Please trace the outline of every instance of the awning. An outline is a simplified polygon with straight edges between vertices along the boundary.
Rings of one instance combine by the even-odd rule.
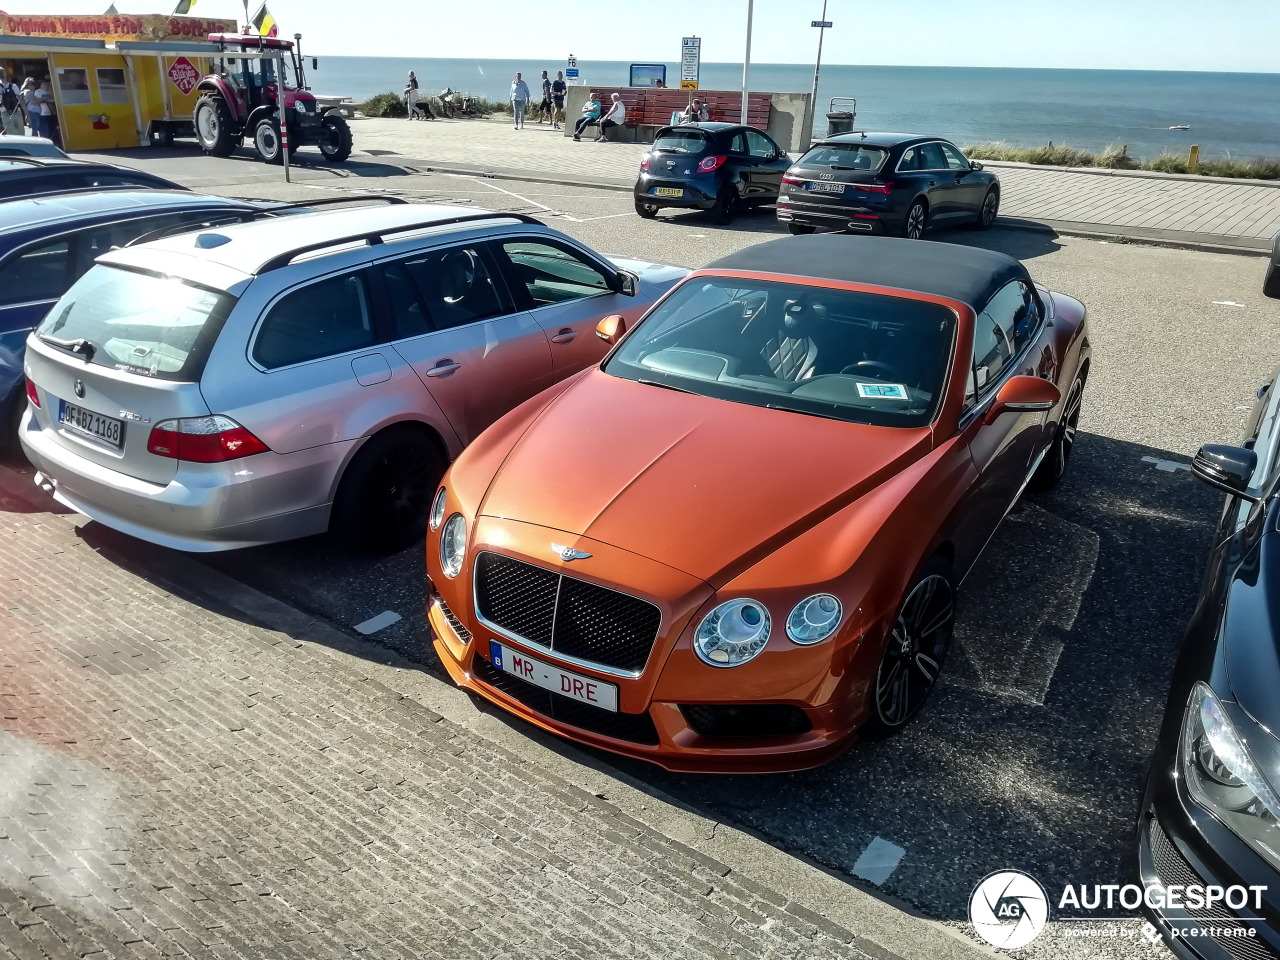
[[[175,40],[158,42],[136,41],[116,41],[111,45],[112,49],[122,54],[137,55],[181,55],[214,56],[218,54],[217,46],[209,42]]]

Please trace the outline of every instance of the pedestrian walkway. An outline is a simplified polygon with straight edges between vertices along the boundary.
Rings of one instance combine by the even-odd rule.
[[[323,639],[336,633],[298,614],[299,630],[275,631],[209,597],[179,595],[156,578],[153,556],[77,517],[48,514],[22,491],[31,481],[0,468],[0,954],[21,958],[178,956],[299,960],[347,957],[459,958],[855,958],[895,956],[828,918],[834,912],[766,874],[759,881],[663,834],[524,757],[445,718],[402,690],[442,686],[420,672],[387,663],[387,651],[369,644],[339,651]],[[893,943],[903,956],[963,956],[969,948],[946,935],[926,953]],[[837,889],[843,884],[757,844]],[[191,558],[175,557],[163,576],[195,563]]]
[[[1067,231],[1114,232],[1156,239],[1266,248],[1280,227],[1280,186],[1169,175],[1136,175],[987,162],[1002,180],[1002,216],[1043,222]],[[646,145],[615,143],[574,142],[546,126],[530,125],[520,132],[499,121],[441,121],[425,124],[393,120],[360,118],[352,124],[358,151],[403,159],[417,169],[431,169],[631,189]]]

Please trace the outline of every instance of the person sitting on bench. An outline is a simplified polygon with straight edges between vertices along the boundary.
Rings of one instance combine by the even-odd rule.
[[[580,141],[582,133],[586,127],[597,123],[601,112],[601,105],[593,92],[583,107],[581,116],[575,125],[573,140]]]
[[[622,125],[625,121],[626,115],[626,107],[617,92],[611,94],[612,103],[609,111],[600,123],[600,133],[595,142],[608,141],[608,132],[611,128]]]

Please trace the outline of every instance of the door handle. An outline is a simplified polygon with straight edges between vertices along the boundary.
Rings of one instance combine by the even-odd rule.
[[[449,359],[444,359],[426,371],[426,376],[431,377],[446,377],[452,374],[462,365]]]
[[[928,186],[932,186],[936,185],[936,181],[934,179],[930,179],[928,182]]]
[[[551,338],[551,343],[564,344],[572,342],[576,337],[577,333],[570,328],[562,328],[556,335]]]

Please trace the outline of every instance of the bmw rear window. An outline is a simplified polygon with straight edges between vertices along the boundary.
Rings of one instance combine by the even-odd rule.
[[[175,278],[98,263],[79,279],[60,299],[34,333],[39,339],[91,363],[157,379],[185,382],[198,382],[209,352],[236,300],[230,295]]]
[[[800,159],[798,166],[825,166],[837,169],[855,170],[870,173],[880,170],[889,154],[885,148],[858,143],[840,143],[838,144],[820,144],[815,146]]]
[[[694,131],[672,130],[664,133],[656,139],[652,149],[657,152],[681,154],[698,154],[703,152],[707,149],[708,141],[704,134]]]

